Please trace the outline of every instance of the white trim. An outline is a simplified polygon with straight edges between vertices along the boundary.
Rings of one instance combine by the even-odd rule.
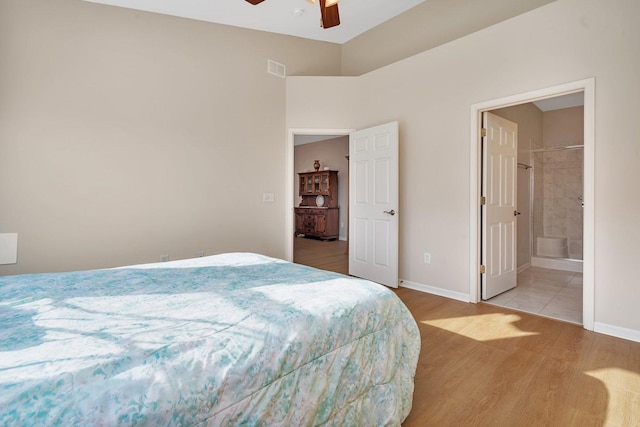
[[[584,188],[583,231],[583,323],[585,329],[593,330],[595,326],[595,79],[592,78],[584,81],[584,162],[583,182]]]
[[[532,266],[531,262],[529,262],[519,267],[518,268],[517,272],[520,273],[525,270],[531,267]]]
[[[285,187],[284,191],[285,197],[285,255],[284,259],[292,263],[293,261],[294,218],[294,145],[295,135],[316,135],[339,136],[348,135],[356,129],[318,129],[290,128],[288,131],[285,158]]]
[[[608,324],[599,322],[594,322],[594,331],[600,333],[616,337],[633,341],[640,342],[640,331],[638,330],[630,329]]]
[[[438,287],[422,284],[401,279],[398,287],[402,287],[435,295],[468,303],[470,299],[468,294],[461,293]]]
[[[595,180],[595,78],[590,78],[542,89],[474,104],[470,107],[470,195],[469,202],[470,236],[469,277],[470,301],[476,304],[479,300],[480,290],[480,276],[477,269],[480,264],[480,237],[481,228],[479,210],[480,181],[479,176],[481,158],[479,154],[480,136],[480,115],[484,111],[516,105],[575,92],[584,91],[584,213],[583,257],[584,261],[583,284],[583,328],[590,330],[594,330],[595,304],[595,275],[594,271],[595,259],[594,233],[595,229],[594,222],[595,200],[594,196]]]

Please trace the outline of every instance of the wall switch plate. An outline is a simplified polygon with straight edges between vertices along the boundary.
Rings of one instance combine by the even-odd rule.
[[[162,255],[160,256],[160,260],[161,262],[165,262],[169,261],[169,255]]]
[[[429,253],[424,253],[424,263],[429,264],[431,263],[431,254]]]
[[[263,195],[262,199],[263,203],[273,203],[274,201],[274,193],[270,193],[264,192]]]

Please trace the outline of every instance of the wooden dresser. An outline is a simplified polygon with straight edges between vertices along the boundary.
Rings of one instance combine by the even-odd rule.
[[[337,239],[339,235],[338,181],[338,172],[329,170],[322,171],[299,173],[299,195],[301,199],[300,205],[295,208],[295,234],[327,240]]]

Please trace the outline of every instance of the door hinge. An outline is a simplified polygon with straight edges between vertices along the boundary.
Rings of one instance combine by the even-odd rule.
[[[486,270],[486,269],[485,265],[480,265],[480,274],[485,274]]]
[[[481,137],[486,137],[487,135],[487,129],[485,128],[481,128]]]
[[[480,205],[486,205],[486,198],[485,196],[481,196],[480,199]]]

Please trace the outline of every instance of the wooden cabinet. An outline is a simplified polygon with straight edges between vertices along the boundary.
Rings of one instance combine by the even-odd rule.
[[[313,237],[326,240],[337,239],[339,234],[338,181],[338,171],[319,171],[313,172],[299,173],[299,194],[301,198],[300,205],[295,208],[295,234],[307,237]]]
[[[339,231],[338,225],[339,221],[339,208],[319,208],[295,207],[296,227],[296,234],[308,237],[315,237],[325,240],[338,239]]]
[[[326,195],[335,197],[336,206],[337,208],[337,171],[317,171],[319,172],[303,173],[299,173],[300,178],[299,185],[299,196],[320,195]]]

